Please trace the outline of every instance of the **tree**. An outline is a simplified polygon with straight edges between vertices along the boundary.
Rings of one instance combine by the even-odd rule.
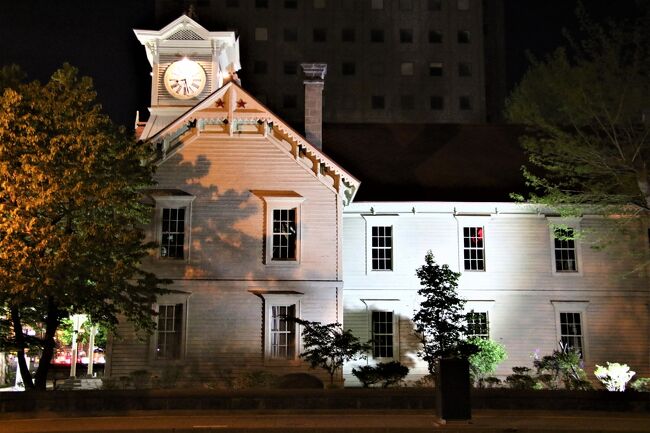
[[[149,149],[143,144],[136,143],[121,129],[114,126],[95,101],[91,78],[79,77],[76,69],[67,64],[54,73],[47,84],[36,82],[6,88],[0,97],[0,305],[5,309],[13,334],[8,342],[17,351],[19,364],[26,388],[45,389],[46,379],[55,344],[54,337],[62,319],[76,313],[86,313],[95,321],[114,328],[118,314],[123,314],[139,328],[154,329],[151,306],[157,295],[168,291],[160,286],[166,283],[139,267],[141,258],[148,254],[149,245],[145,244],[142,228],[150,216],[150,210],[139,202],[141,189],[151,184],[152,167],[142,162],[149,160]],[[24,352],[30,345],[42,351],[34,383],[27,371]],[[29,323],[43,327],[43,336],[29,337],[24,326]]]
[[[422,347],[419,354],[428,364],[429,371],[432,375],[435,370],[435,363],[438,358],[465,355],[464,345],[460,342],[466,331],[465,318],[463,311],[465,301],[457,295],[458,280],[460,274],[451,270],[448,265],[438,265],[435,261],[432,252],[428,251],[425,256],[425,264],[416,270],[416,275],[420,279],[421,287],[417,292],[423,298],[413,318],[415,329],[422,343]]]
[[[477,347],[478,351],[469,357],[470,367],[474,380],[481,382],[486,376],[494,372],[499,364],[507,358],[507,354],[503,345],[495,341],[478,337],[473,337],[467,340],[472,344]]]
[[[525,125],[526,131],[521,140],[529,158],[529,166],[524,171],[525,178],[534,191],[529,197],[530,201],[557,207],[566,213],[580,214],[585,207],[607,214],[628,215],[650,210],[649,124],[648,115],[650,88],[650,17],[646,4],[633,21],[601,25],[590,21],[581,7],[578,11],[585,37],[581,42],[570,41],[570,50],[560,48],[543,60],[532,59],[530,68],[507,101],[506,115],[510,121]]]
[[[342,367],[345,362],[364,357],[363,353],[369,349],[368,345],[360,342],[358,338],[354,336],[350,330],[343,330],[341,323],[322,324],[319,322],[315,322],[294,318],[286,318],[296,322],[303,326],[302,336],[305,349],[299,356],[310,363],[311,368],[315,368],[319,367],[325,369],[328,373],[330,377],[330,386],[333,386],[335,373]]]

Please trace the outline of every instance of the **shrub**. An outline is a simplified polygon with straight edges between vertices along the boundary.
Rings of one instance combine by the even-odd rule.
[[[143,369],[139,370],[132,371],[129,375],[132,384],[135,389],[145,389],[151,387],[151,382],[152,376],[148,370]]]
[[[233,385],[235,389],[258,388],[274,388],[278,381],[278,377],[271,373],[260,370],[253,370],[241,374],[234,380]]]
[[[540,388],[535,378],[531,376],[530,372],[532,371],[530,368],[522,366],[517,366],[512,368],[513,372],[514,373],[506,377],[506,382],[510,388],[515,389],[523,389],[530,390]]]
[[[490,340],[477,337],[469,338],[468,342],[474,345],[479,350],[470,356],[469,355],[470,368],[474,381],[480,381],[484,376],[494,372],[499,364],[508,358],[504,346],[497,342]]]
[[[650,378],[638,378],[630,385],[633,390],[640,392],[650,392]]]
[[[423,376],[412,384],[414,387],[427,388],[434,388],[435,386],[435,375],[431,374],[426,374],[428,375]]]
[[[358,368],[353,368],[352,373],[362,384],[364,388],[368,388],[368,387],[377,383],[380,381],[378,370],[375,366],[366,365]]]
[[[592,389],[591,383],[587,379],[587,375],[582,367],[583,362],[579,351],[560,342],[560,349],[554,351],[552,355],[548,355],[534,360],[534,364],[541,382],[551,389],[558,389],[560,382],[567,390],[587,390]]]
[[[392,361],[387,363],[379,363],[375,366],[363,366],[358,369],[353,369],[352,373],[358,380],[362,382],[364,388],[366,388],[377,383],[381,382],[383,389],[398,383],[404,379],[408,375],[409,369],[398,361]]]
[[[623,392],[627,383],[635,374],[635,372],[630,370],[629,366],[625,364],[613,363],[607,362],[607,367],[597,365],[594,374],[605,387],[609,391],[614,391]]]
[[[169,367],[171,366],[167,366],[162,369],[158,384],[162,388],[175,388],[177,383],[179,379],[183,376],[184,368],[179,366]]]
[[[484,378],[479,379],[478,384],[479,388],[495,388],[500,386],[502,382],[499,378],[493,376],[489,376]]]

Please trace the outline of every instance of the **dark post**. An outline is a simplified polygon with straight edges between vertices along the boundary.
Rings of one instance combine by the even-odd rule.
[[[471,414],[470,385],[469,362],[467,359],[448,358],[449,359],[440,359],[437,364],[436,397],[436,408],[438,417],[443,420],[448,421],[471,420]]]

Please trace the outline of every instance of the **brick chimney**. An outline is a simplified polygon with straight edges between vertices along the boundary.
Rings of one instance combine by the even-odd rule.
[[[324,84],[324,80],[327,70],[327,64],[323,63],[303,63],[301,66],[304,74],[305,96],[305,104],[304,108],[305,114],[305,131],[306,139],[317,148],[322,149],[322,116],[323,110],[322,95]]]

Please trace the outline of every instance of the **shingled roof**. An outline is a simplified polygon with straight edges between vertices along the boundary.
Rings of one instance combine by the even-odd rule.
[[[323,151],[362,182],[355,201],[511,201],[509,194],[513,192],[523,192],[525,188],[521,168],[525,161],[525,156],[517,140],[522,129],[507,125],[402,124],[325,124],[323,130]]]

